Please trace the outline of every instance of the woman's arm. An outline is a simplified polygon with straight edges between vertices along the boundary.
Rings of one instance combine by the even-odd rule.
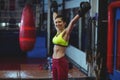
[[[53,21],[55,21],[55,19],[58,14],[57,15],[58,9],[58,3],[56,1],[52,1],[51,7],[53,12]]]
[[[74,25],[79,19],[81,17],[87,13],[90,9],[91,7],[90,3],[86,2],[81,2],[80,4],[80,8],[77,15],[71,20],[67,28],[66,29],[67,33],[70,34],[73,29]]]
[[[79,20],[80,16],[77,14],[70,22],[67,28],[66,29],[67,33],[70,34],[73,29],[75,23]]]
[[[55,19],[58,14],[56,13],[58,12],[53,12],[53,20],[55,23]]]

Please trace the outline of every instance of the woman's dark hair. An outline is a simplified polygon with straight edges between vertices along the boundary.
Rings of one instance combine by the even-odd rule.
[[[66,20],[65,16],[61,15],[57,15],[55,19],[57,18],[61,18],[63,22],[66,22]]]

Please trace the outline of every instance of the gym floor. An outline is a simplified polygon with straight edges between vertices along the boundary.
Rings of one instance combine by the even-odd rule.
[[[47,59],[27,59],[23,57],[0,57],[0,80],[52,80],[52,72],[50,70],[46,69],[45,70],[45,66],[47,63]],[[69,79],[70,80],[87,80],[84,78],[88,77],[74,66],[73,67],[73,68],[69,70],[69,75],[68,73]]]
[[[0,73],[0,78],[9,79],[11,78],[16,79],[51,79],[52,78],[52,74],[51,76],[52,72],[51,71],[42,69],[40,68],[39,64],[21,64],[20,67],[22,69],[18,70],[1,70]],[[87,76],[81,72],[75,67],[69,70],[69,75],[68,73],[69,78],[83,78]]]

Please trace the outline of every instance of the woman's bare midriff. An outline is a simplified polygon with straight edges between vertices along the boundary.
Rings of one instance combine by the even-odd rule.
[[[66,47],[61,46],[57,45],[54,45],[53,52],[54,52],[52,57],[55,59],[58,59],[66,55],[65,54]]]

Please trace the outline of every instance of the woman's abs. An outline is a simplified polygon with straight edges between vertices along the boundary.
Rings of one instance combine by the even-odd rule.
[[[53,58],[59,59],[60,58],[66,55],[65,54],[66,47],[63,47],[55,45],[53,51]]]

